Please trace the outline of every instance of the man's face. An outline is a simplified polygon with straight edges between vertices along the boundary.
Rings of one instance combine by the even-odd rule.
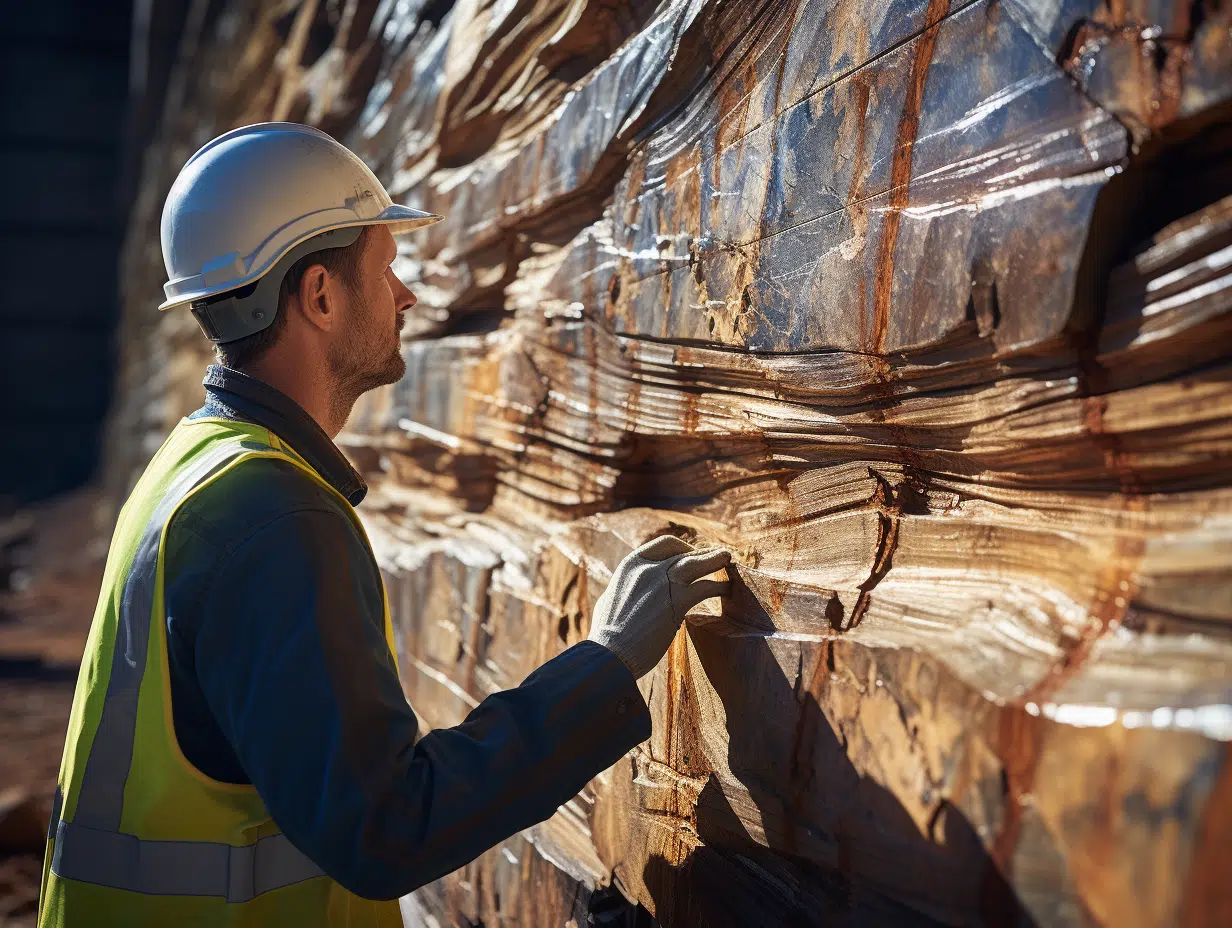
[[[368,229],[356,278],[349,288],[340,282],[346,310],[341,329],[331,344],[327,359],[334,375],[357,395],[372,389],[398,381],[405,372],[405,363],[401,355],[399,333],[403,327],[405,311],[416,304],[416,298],[394,274],[391,265],[397,254],[396,242],[386,227],[374,226]]]

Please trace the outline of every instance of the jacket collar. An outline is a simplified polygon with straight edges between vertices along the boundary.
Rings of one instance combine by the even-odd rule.
[[[206,392],[206,405],[193,417],[210,416],[247,421],[268,429],[289,445],[332,486],[354,506],[359,504],[367,493],[367,485],[324,431],[308,413],[288,396],[260,380],[221,365],[210,365],[203,382]]]

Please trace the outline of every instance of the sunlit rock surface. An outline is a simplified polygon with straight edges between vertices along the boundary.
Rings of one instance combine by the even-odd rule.
[[[317,123],[363,154],[398,200],[448,217],[405,241],[397,269],[421,298],[407,331],[405,380],[362,401],[341,441],[374,485],[362,510],[388,581],[405,690],[426,726],[444,726],[587,634],[590,609],[623,554],[659,531],[736,551],[734,596],[692,619],[644,687],[655,735],[545,822],[407,902],[442,924],[633,924],[632,899],[663,925],[1215,925],[1232,923],[1232,765],[1232,4],[1173,0],[865,0],[553,0],[231,3],[194,5],[159,136],[148,152],[126,253],[122,396],[110,434],[110,481],[119,495],[174,422],[198,404],[206,347],[188,313],[159,316],[158,210],[177,169],[199,144],[237,124],[282,118]]]

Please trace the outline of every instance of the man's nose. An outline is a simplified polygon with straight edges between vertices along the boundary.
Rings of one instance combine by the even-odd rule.
[[[417,304],[417,298],[405,284],[396,276],[391,268],[387,271],[395,301],[396,312],[403,312]]]

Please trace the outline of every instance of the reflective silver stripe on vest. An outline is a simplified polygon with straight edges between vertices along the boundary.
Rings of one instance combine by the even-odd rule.
[[[175,476],[163,497],[158,501],[144,530],[122,591],[109,679],[100,720],[85,767],[73,821],[92,828],[115,831],[119,828],[123,805],[123,794],[132,759],[140,685],[145,669],[160,543],[163,527],[189,492],[227,462],[248,450],[266,450],[255,443],[225,442],[208,449]]]
[[[93,829],[73,823],[59,821],[51,870],[61,877],[142,894],[163,895],[218,896],[231,903],[242,903],[268,891],[322,876],[322,871],[280,834],[260,839],[253,845],[237,847],[222,843],[183,841],[145,840],[118,832]]]
[[[86,763],[72,823],[58,821],[52,871],[61,877],[143,893],[219,896],[238,903],[266,891],[324,874],[281,835],[267,837],[248,847],[234,847],[225,843],[145,840],[119,832],[125,787],[133,760],[139,692],[146,665],[160,543],[164,526],[185,497],[212,474],[244,452],[268,452],[270,448],[251,441],[219,443],[187,463],[157,503],[142,534],[122,592],[111,669],[100,720]]]

